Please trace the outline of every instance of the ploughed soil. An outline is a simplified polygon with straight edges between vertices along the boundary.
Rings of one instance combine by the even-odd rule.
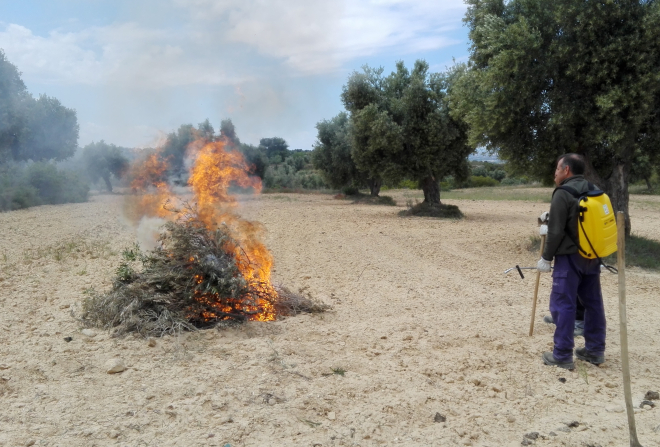
[[[252,322],[232,328],[213,329],[150,340],[135,337],[113,338],[99,329],[83,333],[77,319],[86,288],[109,289],[122,249],[135,242],[135,230],[121,218],[122,195],[94,195],[89,203],[39,207],[0,214],[0,446],[376,446],[522,445],[526,433],[539,446],[618,446],[629,445],[622,379],[617,275],[603,273],[602,279],[608,326],[606,363],[598,367],[578,361],[575,372],[542,365],[541,352],[551,349],[554,326],[545,324],[551,276],[542,275],[533,337],[528,336],[536,272],[502,274],[512,265],[534,266],[539,254],[528,250],[530,238],[537,233],[536,217],[550,205],[523,201],[446,201],[458,205],[466,217],[461,221],[397,216],[408,197],[421,197],[420,191],[394,191],[397,207],[352,204],[328,195],[275,194],[245,199],[239,211],[245,218],[263,222],[275,261],[274,281],[305,292],[333,307],[328,313],[292,317],[269,323]],[[660,408],[638,408],[647,391],[660,391],[660,273],[630,267],[626,272],[630,365],[637,429],[642,446],[660,445]],[[632,197],[631,206],[633,233],[658,239],[660,197]],[[109,375],[108,364],[118,359],[127,370]]]

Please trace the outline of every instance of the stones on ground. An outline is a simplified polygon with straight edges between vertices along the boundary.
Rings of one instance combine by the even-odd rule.
[[[327,418],[334,421],[336,419],[336,415],[334,411],[333,413],[332,411],[327,414]]]
[[[525,438],[524,437],[521,443],[522,446],[529,446],[534,444],[534,440],[533,442],[532,440]]]
[[[547,434],[550,436],[557,436],[557,434],[553,431],[552,431]]]
[[[610,382],[606,382],[605,385],[608,388],[615,388],[616,386],[617,385]]]
[[[581,424],[577,421],[573,421],[565,423],[569,428],[575,428],[579,426]]]
[[[531,432],[524,435],[524,438],[531,440],[537,440],[539,437],[540,436],[538,432]]]
[[[157,344],[156,340],[153,338],[149,338],[148,341],[148,346],[151,347],[155,347]]]
[[[82,334],[88,337],[94,337],[97,335],[95,331],[91,329],[87,328],[81,331]]]
[[[67,342],[67,343],[72,341],[74,339],[71,337],[64,337],[64,341]]]
[[[105,369],[108,374],[113,374],[120,373],[126,370],[126,367],[121,359],[120,359],[115,358],[108,360],[105,365]]]
[[[434,422],[439,423],[446,422],[446,416],[443,415],[438,412],[437,412],[434,417]]]
[[[566,378],[562,377],[558,379],[561,383],[566,383]]]
[[[606,411],[616,413],[621,413],[625,411],[625,409],[620,405],[611,405],[606,407]]]
[[[566,426],[564,426],[557,428],[556,431],[560,431],[566,433],[570,433],[571,431],[571,429],[570,428]]]
[[[656,433],[660,433],[660,425],[657,426],[652,430]]]
[[[646,400],[660,400],[660,393],[659,393],[655,391],[647,391],[644,398]]]
[[[508,417],[507,415],[507,421],[511,423],[515,422],[516,420],[516,419],[513,415],[509,415]]]
[[[36,444],[36,440],[32,439],[31,439],[29,440],[25,443],[25,446],[28,447],[32,446]]]
[[[655,406],[655,403],[649,400],[643,400],[640,404],[640,408],[644,408],[646,406],[652,408],[656,407]]]
[[[2,363],[4,364],[0,364],[0,370],[6,370],[10,368],[10,366],[6,364]]]
[[[120,436],[120,432],[117,430],[111,430],[108,434],[108,435],[111,439],[115,439],[119,437]]]

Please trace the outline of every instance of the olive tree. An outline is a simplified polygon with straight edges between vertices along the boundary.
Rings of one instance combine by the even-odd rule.
[[[127,169],[129,164],[128,160],[122,153],[121,149],[113,144],[107,144],[102,140],[99,142],[92,142],[83,148],[82,156],[86,172],[91,181],[95,183],[100,179],[104,180],[108,192],[112,192],[111,176],[117,179],[122,178]]]
[[[353,185],[362,186],[366,181],[366,175],[358,170],[352,158],[351,152],[352,148],[349,131],[349,117],[344,111],[329,120],[320,121],[316,126],[318,133],[317,140],[312,155],[313,166],[320,171],[325,181],[333,188],[340,188]]]
[[[630,233],[628,210],[628,186],[632,164],[635,158],[647,153],[651,160],[660,149],[658,144],[660,112],[660,4],[653,0],[594,1],[574,0],[467,0],[469,7],[465,20],[471,41],[470,58],[455,86],[450,99],[454,116],[464,119],[469,125],[469,140],[472,145],[485,147],[511,163],[514,167],[550,181],[556,158],[563,153],[574,152],[584,155],[587,164],[586,177],[609,193],[615,209],[626,213],[626,234]]]
[[[401,61],[396,64],[396,70],[388,76],[383,76],[383,70],[365,66],[362,72],[353,72],[343,89],[342,100],[347,110],[351,113],[353,158],[358,168],[368,174],[369,178],[384,178],[394,183],[404,178],[417,180],[424,193],[424,202],[434,205],[440,205],[439,181],[450,174],[463,179],[468,173],[467,157],[474,149],[467,144],[466,125],[462,120],[451,116],[447,96],[456,75],[454,71],[443,73],[429,73],[429,66],[424,60],[417,60],[410,72]]]

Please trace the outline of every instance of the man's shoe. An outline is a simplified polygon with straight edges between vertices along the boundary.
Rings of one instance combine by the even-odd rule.
[[[576,357],[584,361],[586,361],[595,365],[599,365],[605,362],[604,356],[595,355],[588,352],[584,346],[583,348],[579,348],[575,349],[575,353]]]
[[[555,359],[552,352],[545,352],[541,355],[545,364],[551,366],[555,366],[566,369],[573,370],[575,366],[573,361],[565,362],[560,362]]]
[[[543,317],[543,322],[544,322],[548,324],[554,324],[554,323],[553,319],[551,315],[547,315]]]

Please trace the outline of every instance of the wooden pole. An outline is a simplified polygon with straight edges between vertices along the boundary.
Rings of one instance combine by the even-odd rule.
[[[531,321],[530,323],[529,336],[533,335],[535,315],[539,287],[540,281],[541,272],[537,270],[536,281],[533,301],[532,306]],[[542,235],[541,238],[540,256],[542,256],[544,249],[546,239],[546,235]]]
[[[637,438],[636,427],[632,399],[628,349],[627,326],[626,303],[625,268],[625,214],[622,212],[617,212],[617,249],[618,251],[617,258],[620,326],[621,361],[622,367],[624,394],[628,420],[630,443],[630,447],[642,447]]]

